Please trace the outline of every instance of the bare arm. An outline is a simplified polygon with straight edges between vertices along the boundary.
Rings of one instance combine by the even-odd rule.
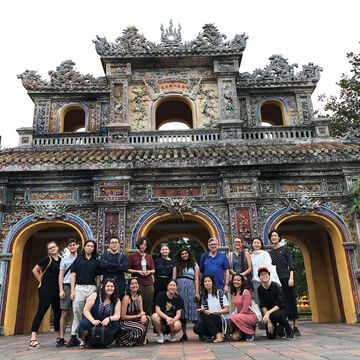
[[[101,323],[100,320],[95,320],[91,313],[91,310],[94,305],[97,295],[97,293],[95,292],[88,297],[85,303],[83,314],[92,324],[96,326],[100,324]]]
[[[199,300],[200,300],[199,283],[200,276],[200,272],[198,268],[196,269],[195,270],[194,274],[195,290],[195,297]]]
[[[229,281],[230,273],[229,269],[228,269],[224,271],[225,273],[225,279],[224,292],[225,294],[228,293],[229,287]]]
[[[60,270],[59,273],[58,281],[59,285],[59,297],[62,299],[66,298],[65,297],[65,295],[63,287],[64,271],[65,270]]]
[[[173,273],[172,278],[176,280],[177,278],[177,274],[176,267],[173,268]]]
[[[71,277],[71,291],[70,298],[71,300],[75,300],[75,291],[76,277],[76,273],[74,272],[72,272]]]
[[[137,319],[141,317],[140,313],[138,314],[132,315],[128,315],[127,312],[127,308],[130,302],[130,298],[127,294],[123,299],[122,301],[121,310],[121,319],[126,320],[133,320]]]
[[[242,275],[244,275],[244,276],[252,272],[252,265],[251,258],[249,252],[247,252],[245,253],[248,265],[248,269],[243,272]]]

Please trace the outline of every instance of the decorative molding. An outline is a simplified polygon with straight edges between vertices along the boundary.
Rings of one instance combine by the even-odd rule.
[[[320,206],[321,202],[320,200],[315,200],[311,198],[304,196],[300,197],[302,198],[289,199],[285,199],[284,202],[285,206],[286,204],[285,214],[289,215],[294,213],[299,214],[307,214],[314,213],[320,210]]]
[[[42,79],[40,75],[38,75],[36,71],[31,70],[27,70],[23,73],[16,76],[21,79],[24,87],[29,91],[47,92],[55,90],[58,91],[84,91],[88,92],[95,91],[104,91],[108,90],[108,84],[105,77],[100,77],[96,78],[92,75],[88,74],[84,75],[75,70],[74,67],[75,63],[71,60],[65,60],[56,69],[56,71],[51,70],[47,73],[50,75],[50,81]]]
[[[94,42],[97,53],[103,57],[125,57],[163,56],[168,54],[175,55],[184,55],[188,56],[199,55],[225,55],[240,54],[245,50],[247,37],[244,33],[240,35],[235,35],[234,39],[225,42],[226,35],[220,33],[215,24],[207,24],[203,26],[203,29],[193,41],[183,43],[181,37],[181,29],[180,24],[177,30],[173,28],[172,21],[170,21],[170,25],[168,29],[164,30],[163,25],[161,25],[161,44],[156,44],[147,40],[144,35],[140,34],[135,26],[129,26],[124,30],[122,35],[115,40],[115,43],[108,42],[106,37],[97,36]]]
[[[171,197],[167,198],[160,199],[161,204],[157,211],[158,214],[161,215],[168,213],[175,215],[182,215],[186,212],[190,212],[195,215],[198,211],[194,208],[192,206],[193,199],[189,198],[190,197],[178,198],[169,198]]]
[[[66,210],[69,205],[67,204],[42,204],[40,205],[33,205],[34,210],[34,219],[49,221],[53,221],[60,218],[66,217]]]
[[[287,59],[280,55],[274,54],[269,59],[271,63],[263,69],[255,69],[253,73],[244,72],[239,74],[238,82],[238,86],[243,87],[274,87],[285,86],[289,87],[294,86],[308,86],[315,87],[320,78],[320,73],[323,69],[320,67],[311,63],[302,66],[302,71],[295,73],[294,69],[298,67],[298,64],[289,64]]]

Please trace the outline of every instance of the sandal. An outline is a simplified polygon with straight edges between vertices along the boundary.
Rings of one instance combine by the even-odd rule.
[[[81,350],[86,348],[86,347],[85,343],[80,343],[79,348],[80,350],[81,348]]]
[[[30,340],[29,348],[31,349],[40,348],[41,348],[41,346],[39,342],[35,339],[36,340]]]

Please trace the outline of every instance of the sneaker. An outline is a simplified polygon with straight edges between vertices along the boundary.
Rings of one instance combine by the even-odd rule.
[[[165,334],[161,333],[157,335],[157,337],[156,341],[159,343],[164,343],[164,335]]]
[[[163,337],[164,337],[164,341],[168,341],[169,340],[168,335],[169,334],[164,334]]]
[[[176,342],[176,337],[175,333],[171,332],[170,335],[170,342]]]
[[[294,327],[293,330],[294,336],[301,336],[301,334],[298,328],[296,327]]]
[[[70,340],[68,344],[66,344],[66,347],[76,347],[80,345],[80,341],[78,339],[76,335],[71,335],[71,336]]]
[[[293,331],[291,331],[291,333],[286,335],[285,339],[290,340],[294,340],[295,336]]]
[[[255,337],[255,335],[251,334],[252,335],[247,334],[246,336],[245,334],[245,340],[249,342],[254,341]]]
[[[187,334],[183,334],[181,338],[180,337],[180,342],[188,341],[188,339]]]
[[[63,347],[65,346],[65,342],[64,338],[61,338],[57,339],[56,343],[56,347],[59,348],[59,347]]]

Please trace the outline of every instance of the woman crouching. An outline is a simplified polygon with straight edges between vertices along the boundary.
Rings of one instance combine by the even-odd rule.
[[[232,277],[231,284],[231,292],[233,295],[233,300],[236,307],[236,312],[230,316],[230,330],[232,334],[232,340],[241,340],[244,336],[246,341],[253,341],[255,337],[255,327],[258,321],[256,315],[250,308],[252,300],[251,293],[245,287],[246,281],[244,277],[240,274],[236,274]]]
[[[84,318],[80,321],[79,328],[79,336],[81,340],[79,347],[80,349],[84,349],[89,330],[95,326],[107,326],[111,328],[114,335],[119,329],[119,325],[121,301],[119,299],[115,281],[111,279],[106,279],[102,287],[100,292],[94,292],[87,298],[83,312]],[[108,345],[107,343],[102,345]]]
[[[177,284],[176,280],[171,279],[168,283],[166,292],[159,292],[155,300],[155,312],[152,316],[152,321],[155,330],[157,334],[157,342],[162,343],[166,340],[168,340],[168,334],[170,334],[170,341],[172,342],[176,341],[176,336],[175,334],[181,330],[181,322],[180,320],[182,311],[184,307],[183,299],[181,297],[177,292]]]
[[[146,335],[150,321],[150,317],[146,315],[143,309],[143,304],[141,295],[139,295],[139,284],[137,278],[129,278],[127,285],[127,292],[122,301],[121,309],[120,332],[118,340],[119,343],[124,346],[130,346],[141,345],[145,343]]]
[[[195,325],[193,330],[195,334],[199,335],[200,340],[210,340],[215,343],[223,342],[227,327],[227,322],[224,315],[229,313],[229,303],[227,297],[222,290],[217,288],[212,276],[208,274],[202,279],[201,294],[201,308],[197,311],[200,311],[200,321]]]

